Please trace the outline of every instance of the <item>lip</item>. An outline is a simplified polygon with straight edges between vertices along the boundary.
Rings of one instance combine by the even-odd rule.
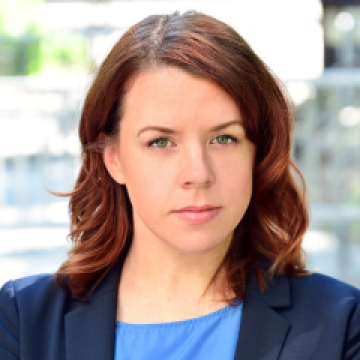
[[[172,212],[177,215],[180,219],[188,223],[193,224],[198,224],[207,222],[215,218],[219,214],[221,207],[217,206],[207,205],[200,206],[187,206]]]

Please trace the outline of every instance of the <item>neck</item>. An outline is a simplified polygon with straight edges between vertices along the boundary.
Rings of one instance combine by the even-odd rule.
[[[215,253],[207,254],[183,254],[169,251],[166,255],[161,251],[143,251],[134,244],[129,251],[123,270],[125,276],[126,272],[131,275],[132,281],[137,283],[141,287],[151,286],[152,291],[167,292],[174,294],[192,290],[198,293],[199,297],[203,294],[211,281],[221,262],[224,254]]]
[[[201,254],[184,254],[174,251],[157,251],[153,249],[146,249],[146,246],[139,246],[137,242],[133,241],[123,267],[119,288],[119,305],[122,311],[118,313],[118,318],[132,322],[136,322],[137,318],[130,312],[125,311],[129,303],[133,303],[141,299],[143,304],[139,305],[145,309],[139,316],[141,322],[145,322],[145,312],[147,317],[149,308],[154,317],[148,318],[149,322],[179,320],[205,314],[218,309],[227,304],[224,294],[224,289],[218,285],[224,282],[224,272],[220,271],[214,282],[212,280],[221,263],[226,249],[221,252],[217,251]]]

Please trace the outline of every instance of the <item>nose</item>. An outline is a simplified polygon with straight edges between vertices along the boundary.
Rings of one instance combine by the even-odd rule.
[[[211,158],[207,151],[203,147],[197,146],[192,148],[184,150],[184,155],[182,160],[181,173],[181,183],[184,188],[204,188],[208,187],[212,185],[215,179],[214,173],[212,167]]]

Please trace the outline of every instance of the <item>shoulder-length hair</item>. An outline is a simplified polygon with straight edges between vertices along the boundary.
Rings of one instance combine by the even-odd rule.
[[[247,137],[256,145],[256,152],[253,179],[253,194],[247,211],[235,230],[232,241],[219,269],[224,269],[228,288],[236,295],[234,300],[243,298],[247,281],[253,273],[262,287],[275,272],[297,275],[304,273],[304,264],[301,247],[302,237],[308,225],[308,217],[303,178],[291,158],[291,137],[294,119],[294,109],[283,86],[237,32],[227,25],[209,16],[193,11],[180,14],[149,16],[129,29],[116,44],[99,69],[85,100],[79,126],[79,134],[82,147],[82,165],[73,191],[67,194],[70,198],[69,206],[71,217],[70,237],[73,245],[68,258],[58,270],[56,277],[59,284],[77,296],[82,296],[92,290],[120,257],[126,254],[132,235],[132,207],[125,187],[116,183],[107,172],[102,157],[102,150],[108,141],[117,138],[120,128],[123,101],[130,81],[141,71],[162,66],[174,66],[196,76],[211,80],[224,89],[237,103],[241,112]],[[265,272],[261,265],[262,259],[266,259],[270,266]]]

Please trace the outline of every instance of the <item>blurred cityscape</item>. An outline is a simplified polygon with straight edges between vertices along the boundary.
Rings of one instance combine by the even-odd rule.
[[[360,286],[360,0],[305,0],[293,2],[286,0],[226,0],[170,1],[164,0],[82,1],[0,0],[0,281],[0,285],[8,279],[41,272],[53,272],[65,258],[69,245],[67,240],[68,226],[67,198],[52,196],[49,191],[70,191],[78,172],[80,152],[77,129],[82,103],[94,71],[120,36],[131,25],[151,13],[166,13],[195,9],[219,18],[234,27],[287,86],[297,108],[293,152],[296,160],[305,177],[311,209],[311,226],[303,242],[308,255],[308,267]]]

